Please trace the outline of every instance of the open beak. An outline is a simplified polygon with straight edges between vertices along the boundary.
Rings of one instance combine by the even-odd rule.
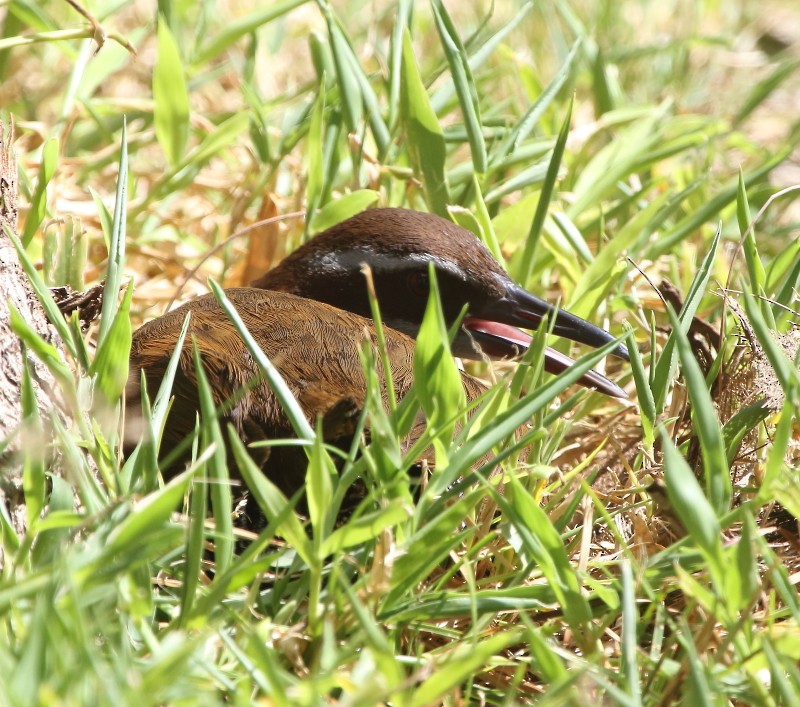
[[[469,332],[485,354],[492,358],[510,358],[518,356],[530,345],[531,337],[516,327],[538,328],[545,316],[554,321],[553,333],[576,342],[598,347],[616,340],[611,334],[573,314],[555,307],[528,292],[514,283],[509,283],[505,296],[468,315],[462,325]],[[595,371],[590,371],[577,382],[586,387],[594,388],[610,396],[624,398],[628,396],[619,386]],[[571,358],[547,346],[545,353],[545,371],[554,374],[560,374],[575,362]],[[612,354],[629,361],[627,348],[620,343]]]

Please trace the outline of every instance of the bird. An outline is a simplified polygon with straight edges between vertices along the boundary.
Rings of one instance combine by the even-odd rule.
[[[310,422],[321,420],[324,440],[348,448],[365,400],[366,386],[358,350],[363,340],[377,341],[363,265],[370,267],[383,323],[388,359],[398,400],[412,388],[415,341],[430,294],[429,263],[434,265],[444,317],[449,327],[467,310],[450,348],[455,356],[471,360],[515,358],[525,351],[532,339],[518,327],[535,329],[548,316],[555,334],[596,348],[616,340],[610,333],[539,298],[517,284],[473,233],[439,216],[404,208],[370,208],[313,237],[248,287],[228,289],[225,294],[260,347],[282,375]],[[151,400],[163,378],[187,314],[192,315],[172,389],[173,400],[162,440],[162,449],[172,450],[193,432],[200,407],[191,341],[196,343],[217,406],[233,400],[223,416],[245,443],[293,437],[292,426],[236,329],[212,293],[194,299],[137,329],[132,338],[127,399],[138,404],[142,372]],[[264,473],[287,495],[303,486],[307,464],[305,454],[296,447],[271,446],[254,449],[252,454]],[[625,391],[601,374],[590,370],[578,383],[614,397],[626,397]],[[567,356],[547,347],[544,368],[558,375],[574,362]],[[461,380],[468,401],[474,401],[487,390],[481,382],[462,371]],[[619,343],[611,353],[623,359],[630,359],[626,347]]]

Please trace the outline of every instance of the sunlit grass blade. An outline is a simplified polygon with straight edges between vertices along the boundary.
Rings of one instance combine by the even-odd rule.
[[[57,167],[59,152],[59,143],[57,139],[51,138],[42,146],[41,162],[36,189],[31,198],[30,209],[21,238],[22,245],[26,248],[30,245],[45,216],[47,203],[47,186],[53,177]]]
[[[152,437],[156,444],[156,448],[159,448],[170,405],[170,397],[174,381],[180,362],[181,354],[184,348],[184,344],[190,324],[190,313],[187,313],[173,351],[168,362],[152,407],[152,414],[149,419]],[[147,391],[144,385],[141,390]]]
[[[431,675],[414,691],[409,703],[412,707],[421,707],[437,702],[453,688],[468,680],[472,674],[484,671],[489,661],[498,653],[519,639],[519,631],[505,631],[479,642],[462,644],[446,654],[432,666]]]
[[[637,629],[639,621],[639,617],[635,601],[636,595],[632,570],[630,562],[624,561],[621,567],[622,605],[622,640],[621,644],[622,656],[622,664],[626,686],[633,704],[642,704],[642,695],[637,654],[638,650]]]
[[[551,403],[556,396],[575,383],[587,372],[615,348],[616,343],[609,343],[596,351],[581,358],[566,371],[530,393],[495,418],[490,425],[482,429],[463,444],[451,458],[451,463],[455,469],[466,469],[490,452],[493,446],[512,436],[516,430],[537,413]]]
[[[148,538],[155,538],[164,533],[172,515],[178,508],[197,469],[193,467],[174,477],[163,489],[159,489],[141,499],[126,517],[118,523],[110,534],[101,554],[97,560],[97,566],[115,556],[123,557],[135,547],[143,548]],[[91,574],[93,568],[89,567],[82,573],[88,578]]]
[[[634,345],[628,348],[631,357],[630,366],[636,389],[636,397],[639,407],[643,432],[643,444],[649,449],[655,441],[655,436],[657,417],[657,412],[651,386],[638,346]]]
[[[762,484],[757,497],[758,503],[763,504],[768,503],[775,497],[774,490],[774,485],[779,482],[785,472],[786,462],[786,455],[792,436],[792,431],[795,415],[794,404],[792,400],[787,398],[784,402],[778,423],[773,433],[773,443],[767,456]]]
[[[20,432],[22,439],[21,448],[24,454],[22,477],[28,528],[39,517],[44,507],[46,493],[45,462],[45,432],[38,406],[28,361],[24,359],[20,395],[22,422]]]
[[[208,376],[205,372],[199,350],[195,344],[193,348],[194,368],[196,373],[201,419],[201,450],[213,449],[204,464],[204,469],[207,478],[201,479],[203,486],[199,485],[193,489],[193,494],[210,494],[215,525],[214,540],[215,570],[225,572],[233,558],[233,533],[231,516],[233,508],[230,477],[224,440],[217,414],[217,406]],[[198,522],[204,528],[206,503],[193,498],[192,507],[192,522]],[[182,614],[189,612],[189,606],[184,604]],[[202,529],[196,532],[202,542]],[[191,601],[192,597],[184,600]]]
[[[599,203],[615,189],[616,184],[632,171],[640,167],[642,156],[655,147],[660,139],[662,125],[667,113],[666,108],[660,108],[652,111],[649,118],[638,121],[619,132],[614,141],[599,151],[583,169],[574,186],[575,200],[566,211],[570,218],[576,219],[592,205]]]
[[[437,30],[439,34],[443,50],[448,63],[463,116],[475,172],[484,173],[487,167],[486,145],[483,137],[478,94],[470,68],[465,48],[445,7],[441,0],[434,0],[431,5]]]
[[[583,636],[580,640],[584,648],[590,650],[592,637],[584,635],[591,618],[591,610],[581,591],[581,584],[576,569],[570,562],[561,537],[536,501],[515,476],[509,477],[508,500],[498,498],[498,503],[505,512],[505,517],[516,551],[523,555],[525,564],[534,563],[556,595],[559,604],[563,609],[565,618],[576,633]]]
[[[592,83],[595,113],[598,117],[615,109],[615,94],[620,93],[614,90],[614,82],[604,56],[602,49],[598,48],[594,54],[594,60],[592,63]]]
[[[764,399],[760,399],[738,410],[724,425],[722,430],[728,464],[732,464],[740,450],[741,443],[745,436],[767,418],[772,412]]]
[[[325,556],[334,555],[344,550],[371,542],[387,529],[395,526],[407,520],[411,513],[409,506],[402,498],[395,498],[374,512],[359,515],[335,530],[325,539],[320,548],[320,555]]]
[[[539,121],[552,104],[559,92],[568,80],[572,69],[572,65],[581,41],[580,39],[574,43],[569,52],[561,64],[558,71],[551,81],[510,132],[508,136],[494,155],[493,162],[510,154],[521,146],[534,129]]]
[[[62,547],[81,520],[74,512],[75,501],[74,490],[70,483],[59,477],[52,477],[44,518],[35,520],[26,539],[29,544],[33,541],[33,549],[30,557],[32,567],[43,567],[58,559]]]
[[[45,230],[43,248],[43,264],[44,280],[52,286],[66,285],[76,291],[84,290],[84,276],[86,264],[88,239],[79,219],[65,218],[63,225],[56,225]]]
[[[702,455],[706,493],[715,514],[719,517],[729,510],[732,497],[732,486],[723,435],[717,414],[702,372],[686,335],[674,311],[668,305],[668,311],[686,386],[688,390],[691,403],[692,426],[699,442]]]
[[[750,289],[758,298],[764,316],[772,329],[776,328],[771,306],[765,299],[766,295],[766,273],[757,250],[755,225],[752,220],[743,174],[740,168],[739,177],[739,187],[737,197],[737,218],[740,231],[744,239],[742,245],[750,282]]]
[[[103,339],[99,343],[90,371],[96,378],[96,390],[107,410],[118,403],[128,379],[129,365],[129,358],[132,336],[130,316],[130,308],[133,291],[133,284],[129,283],[112,323]],[[102,401],[97,400],[98,405]]]
[[[128,175],[127,127],[123,120],[121,136],[119,168],[117,179],[115,203],[108,257],[108,262],[100,320],[100,326],[97,338],[100,347],[112,327],[119,308],[119,293],[121,286],[125,261],[126,222]]]
[[[429,263],[430,292],[426,310],[417,340],[414,358],[414,379],[418,398],[424,411],[436,454],[436,462],[439,472],[448,466],[448,452],[455,428],[452,411],[464,409],[465,397],[460,374],[450,353],[448,337],[435,270],[433,263]]]
[[[359,85],[348,57],[349,49],[345,35],[339,26],[331,8],[328,3],[324,3],[322,6],[328,30],[331,48],[336,68],[337,81],[340,87],[341,105],[346,125],[349,131],[356,134],[359,132],[363,116],[363,100]]]
[[[695,275],[679,316],[681,330],[686,333],[705,293],[715,259],[721,235],[721,228],[719,228],[705,257]],[[663,409],[668,390],[672,383],[677,360],[676,343],[677,333],[673,330],[664,346],[653,371],[652,386],[656,412]]]
[[[197,476],[191,486],[189,494],[189,509],[186,525],[185,558],[182,569],[182,581],[180,589],[180,612],[179,625],[184,626],[192,610],[200,580],[201,568],[205,552],[206,520],[209,489],[209,483],[205,473],[207,466],[201,465]],[[212,459],[217,450],[211,452]],[[202,371],[198,368],[198,375]]]
[[[664,454],[665,483],[672,508],[707,562],[711,575],[720,591],[724,584],[724,565],[722,551],[720,523],[714,509],[704,494],[700,485],[686,461],[670,439],[662,430],[661,437]]]
[[[310,233],[318,233],[363,211],[374,204],[379,198],[378,192],[368,189],[361,189],[350,193],[326,204],[315,212],[311,219],[309,229]]]
[[[404,34],[410,28],[414,0],[400,0],[396,4],[396,9],[394,13],[394,23],[392,27],[388,64],[389,76],[388,86],[389,108],[389,126],[394,130],[399,119],[401,89],[403,81],[403,56]]]
[[[249,455],[235,431],[229,427],[228,431],[229,443],[238,468],[248,488],[269,522],[277,524],[275,532],[283,536],[309,566],[315,564],[315,556],[311,544],[299,519],[294,511],[294,505],[263,473]]]
[[[160,15],[157,27],[157,46],[158,55],[153,74],[154,121],[157,139],[171,165],[176,166],[183,158],[189,134],[189,118],[190,114],[189,97],[184,68],[179,48],[164,17]]]
[[[800,672],[795,661],[780,652],[777,647],[772,645],[772,641],[765,636],[761,647],[769,667],[771,692],[777,704],[795,704],[800,693]]]
[[[651,243],[645,252],[646,257],[656,259],[671,251],[678,244],[683,241],[692,233],[718,216],[723,209],[735,200],[738,192],[738,178],[716,190],[715,194],[691,211],[673,226],[665,231],[659,238]],[[790,148],[784,148],[778,153],[772,156],[744,175],[744,183],[746,187],[750,188],[761,180],[777,166],[785,160]]]
[[[753,86],[750,93],[740,107],[733,121],[734,125],[737,125],[745,120],[776,90],[788,79],[795,75],[797,69],[800,65],[800,59],[791,59],[779,62],[768,75]]]
[[[14,233],[9,230],[5,229],[5,234],[10,240],[14,246],[21,265],[36,296],[43,308],[50,322],[58,333],[61,340],[71,354],[77,357],[77,347],[73,339],[68,325],[55,302],[49,289],[25,251],[21,243]]]
[[[527,1],[514,16],[493,35],[484,41],[482,45],[476,48],[468,58],[467,67],[471,73],[482,67],[495,53],[502,45],[504,40],[522,21],[535,4]],[[431,102],[434,112],[441,114],[449,103],[456,89],[455,80],[445,77],[445,83],[435,91],[431,98]]]
[[[323,121],[325,110],[325,90],[320,90],[311,111],[308,135],[308,147],[306,151],[307,175],[306,200],[308,213],[313,214],[320,205],[323,194],[324,181],[323,158],[323,142],[324,138]],[[307,221],[307,226],[311,224],[310,217]]]
[[[653,198],[647,206],[633,215],[626,225],[619,230],[596,254],[588,266],[582,273],[573,291],[569,294],[566,309],[579,316],[589,317],[601,304],[622,273],[628,266],[624,258],[625,252],[630,249],[641,236],[642,232],[667,200],[667,195],[663,194]]]
[[[526,240],[519,273],[520,282],[525,283],[529,281],[533,271],[534,256],[548,212],[553,195],[570,128],[573,105],[572,101],[568,108],[551,157],[541,191],[535,214]]]
[[[61,386],[62,392],[73,406],[77,409],[77,397],[76,382],[70,369],[56,346],[44,340],[33,328],[14,306],[10,304],[10,326],[12,330],[22,341],[29,350],[35,353],[36,357],[46,365],[48,369]]]
[[[401,103],[400,115],[407,134],[409,158],[415,171],[421,178],[424,187],[426,200],[431,211],[443,217],[447,216],[446,208],[450,200],[444,168],[446,152],[443,134],[437,117],[431,107],[427,92],[421,78],[410,36],[406,29],[403,36]]]
[[[318,420],[315,439],[311,449],[306,477],[306,492],[309,515],[313,532],[314,542],[318,547],[329,535],[334,525],[337,509],[332,504],[334,493],[334,477],[338,476],[332,461],[324,447],[322,421]]]
[[[727,565],[725,595],[730,615],[735,617],[742,612],[748,612],[758,592],[762,590],[761,581],[758,570],[758,563],[754,538],[756,532],[753,519],[747,514],[742,513],[742,521],[741,534],[736,544],[731,548],[726,548],[726,561]]]
[[[304,4],[308,0],[284,0],[283,2],[271,3],[267,6],[258,9],[228,24],[205,44],[193,60],[194,65],[203,67],[243,37],[253,32],[262,26]]]
[[[277,369],[263,352],[241,319],[235,308],[225,294],[223,289],[215,281],[210,280],[209,285],[221,306],[241,337],[279,401],[291,424],[295,433],[301,439],[312,441],[315,436],[314,431],[305,416],[299,404]]]

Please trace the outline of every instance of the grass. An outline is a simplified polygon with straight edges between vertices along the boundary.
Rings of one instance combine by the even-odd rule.
[[[66,358],[17,319],[14,330],[52,372],[71,415],[39,415],[30,379],[21,389],[27,443],[22,459],[28,529],[17,533],[2,508],[2,573],[0,577],[0,704],[388,703],[408,705],[486,703],[796,704],[800,693],[800,604],[798,600],[797,349],[791,324],[800,264],[793,193],[775,198],[796,160],[800,131],[784,101],[798,82],[798,62],[777,31],[758,23],[759,3],[664,2],[497,4],[492,15],[451,3],[177,3],[148,4],[131,0],[90,6],[107,42],[71,4],[7,3],[0,46],[0,102],[15,121],[23,209],[19,249],[37,293],[49,303],[45,284],[107,285],[100,322],[87,334],[54,314]],[[401,445],[415,402],[384,411],[374,366],[369,365],[371,446],[351,452],[338,473],[312,428],[300,432],[310,445],[307,520],[261,475],[237,439],[230,439],[240,472],[271,522],[257,535],[236,528],[222,445],[230,433],[204,414],[195,465],[165,485],[158,475],[152,443],[124,462],[118,453],[120,403],[132,326],[208,288],[208,277],[227,286],[244,285],[313,233],[375,203],[440,212],[476,232],[523,285],[630,339],[631,364],[609,360],[607,373],[632,393],[628,403],[573,389],[564,378],[542,380],[535,359],[472,371],[498,383],[455,440],[451,407],[423,443],[435,445],[437,464],[418,499],[407,490],[414,454]],[[368,496],[345,523],[335,524],[345,489],[360,476]],[[443,368],[424,383],[433,396],[448,400],[450,373]],[[439,324],[432,318],[420,353],[435,356]],[[152,429],[162,426],[167,393],[152,402]],[[788,3],[777,7],[789,32],[799,18]]]

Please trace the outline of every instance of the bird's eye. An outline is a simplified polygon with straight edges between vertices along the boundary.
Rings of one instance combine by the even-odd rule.
[[[408,284],[411,291],[416,295],[422,297],[427,297],[429,290],[429,277],[427,273],[415,271],[409,274],[408,279]]]

